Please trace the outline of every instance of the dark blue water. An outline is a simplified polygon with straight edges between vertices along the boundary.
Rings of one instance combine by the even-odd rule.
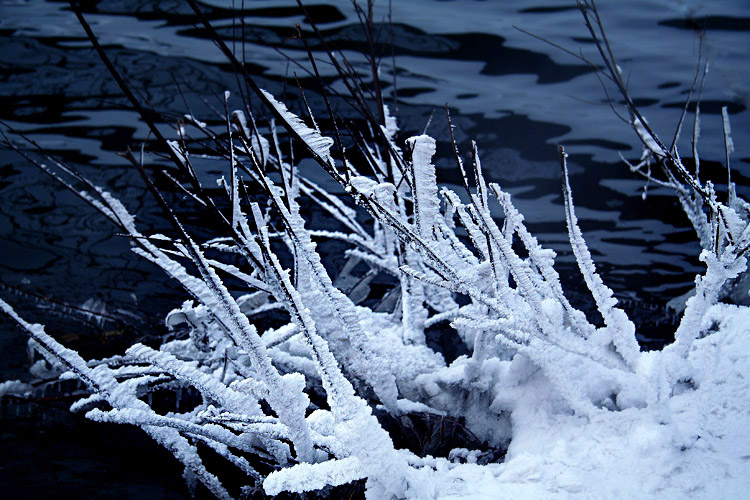
[[[633,160],[641,153],[632,131],[612,114],[599,82],[580,61],[513,28],[518,26],[594,59],[596,55],[573,1],[530,1],[526,2],[410,0],[393,2],[393,56],[387,48],[380,69],[386,98],[395,103],[404,138],[421,130],[436,111],[428,132],[440,140],[437,163],[443,183],[458,183],[447,139],[444,105],[450,105],[459,145],[466,152],[470,138],[478,141],[487,176],[510,191],[536,237],[559,252],[563,277],[575,294],[582,289],[566,242],[556,145],[563,144],[571,155],[572,184],[581,225],[603,277],[642,326],[644,337],[668,336],[671,327],[661,305],[688,289],[699,267],[693,234],[672,196],[652,187],[646,200],[641,199],[643,184],[619,162],[618,152]],[[0,151],[0,293],[30,320],[54,322],[63,340],[95,356],[119,351],[135,339],[160,334],[163,314],[182,300],[182,293],[156,270],[130,253],[129,246],[108,224],[11,150]],[[129,107],[89,44],[66,2],[0,0],[0,117],[120,196],[145,225],[158,225],[156,211],[137,175],[115,153],[146,140],[148,130]],[[736,151],[732,157],[733,175],[741,194],[750,195],[750,53],[750,5],[744,0],[711,1],[646,0],[627,2],[601,2],[600,9],[611,43],[628,78],[631,93],[657,132],[671,138],[695,68],[700,43],[712,66],[703,92],[701,152],[704,172],[722,183],[721,105],[729,108]],[[173,122],[189,109],[202,120],[212,118],[203,100],[218,105],[215,96],[228,89],[238,96],[237,83],[220,53],[198,28],[189,8],[180,1],[126,0],[87,3],[87,17],[115,63],[142,99]],[[294,62],[307,62],[299,40],[293,39],[295,23],[308,26],[292,0],[245,1],[244,55],[263,86],[279,96],[295,94],[289,77],[307,78]],[[342,48],[358,70],[370,71],[356,50],[363,38],[348,0],[317,1],[311,12],[328,38]],[[5,321],[0,321],[0,379],[26,377],[25,339]],[[232,1],[203,2],[221,34],[237,37],[236,53],[243,53],[239,21],[231,14]],[[32,474],[33,459],[12,461],[6,454],[0,464],[0,474]],[[70,480],[44,469],[47,482],[58,480],[72,488],[95,488],[87,475]],[[120,498],[168,497],[153,484],[144,490],[124,491]],[[74,308],[83,304],[103,310],[108,319],[82,318]],[[388,1],[376,2],[376,18],[386,20]],[[320,99],[310,90],[308,97],[318,112],[323,113]],[[321,63],[323,77],[333,77],[333,69]],[[202,176],[222,168],[206,163]],[[687,134],[679,144],[683,152],[689,151]],[[184,100],[176,90],[176,80],[185,92]],[[3,435],[15,444],[13,432]]]

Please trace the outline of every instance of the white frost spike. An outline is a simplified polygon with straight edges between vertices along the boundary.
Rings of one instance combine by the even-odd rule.
[[[633,369],[637,366],[640,355],[640,348],[635,337],[635,326],[621,309],[615,308],[617,301],[614,297],[612,290],[605,285],[596,271],[595,265],[579,227],[573,203],[567,168],[567,155],[560,146],[563,168],[563,187],[566,216],[570,241],[573,252],[584,279],[607,326],[611,332],[613,343],[625,362]]]
[[[89,406],[104,400],[101,394],[96,393],[86,397],[82,398],[73,403],[69,408],[71,412],[77,412]],[[0,390],[0,395],[2,392]]]
[[[185,164],[186,162],[186,158],[187,152],[183,150],[177,141],[169,140],[167,142],[170,148],[182,163]]]
[[[393,142],[397,133],[399,129],[398,127],[396,118],[391,115],[390,110],[388,105],[384,104],[383,106],[385,118],[385,126],[382,126],[383,131],[384,131],[390,141]]]
[[[267,91],[261,89],[262,93],[276,110],[301,138],[309,148],[326,161],[328,164],[333,165],[333,160],[330,155],[330,149],[334,142],[331,138],[322,136],[319,132],[309,127],[296,115],[288,110],[284,104],[278,101]]]
[[[292,467],[276,471],[269,475],[262,484],[267,495],[276,495],[284,491],[298,493],[321,489],[327,486],[337,486],[364,478],[366,474],[358,458],[354,457],[349,457],[338,460],[331,460],[316,464],[299,464]]]
[[[265,167],[268,161],[270,153],[270,144],[268,140],[264,137],[259,135],[251,135],[251,148],[254,153],[259,159],[261,166]]]
[[[436,151],[436,143],[434,139],[426,135],[421,135],[407,139],[407,143],[412,150],[412,168],[414,191],[414,199],[416,218],[416,225],[421,236],[425,238],[431,238],[433,225],[439,215],[439,200],[436,181],[435,168],[431,161]]]
[[[218,402],[224,407],[233,411],[249,414],[260,414],[260,408],[256,401],[227,387],[216,378],[202,372],[191,364],[176,358],[168,352],[158,351],[138,343],[128,349],[125,353],[136,359],[145,361],[189,383],[195,387],[203,394]]]
[[[229,139],[230,164],[231,184],[231,193],[230,200],[232,207],[232,216],[231,220],[232,228],[236,230],[238,226],[241,215],[239,192],[239,180],[237,170],[237,165],[232,137],[232,128],[231,128],[229,116],[227,116],[227,131]],[[225,90],[225,107],[229,98],[230,92]]]
[[[659,156],[663,156],[664,153],[657,143],[650,134],[649,134],[641,120],[634,116],[632,124],[635,130],[639,137],[648,149],[653,153]]]
[[[232,214],[231,224],[235,230],[239,227],[239,222],[242,216],[240,205],[239,188],[239,178],[237,172],[237,166],[233,151],[232,149],[231,158],[232,179],[231,192]]]
[[[434,166],[430,162],[436,151],[436,144],[434,139],[426,135],[421,135],[407,139],[407,145],[412,151],[412,162],[411,166],[414,194],[413,192],[415,221],[419,233],[425,240],[434,239],[433,228],[441,215],[439,211],[439,200]],[[425,344],[424,323],[428,314],[424,306],[425,293],[423,284],[408,275],[400,276],[402,296],[402,315],[405,340],[410,343]],[[413,250],[406,250],[406,263],[412,265],[416,262],[417,258]]]
[[[700,116],[700,101],[696,105],[693,133],[692,146],[694,160],[695,166],[695,176],[697,180],[700,172],[700,160],[698,152],[697,146],[700,136],[701,127]]]
[[[189,122],[202,129],[206,129],[207,125],[206,123],[199,120],[192,115],[188,114],[184,115],[185,120]]]
[[[731,135],[731,129],[729,117],[728,110],[725,105],[722,109],[722,113],[725,141],[726,153],[731,154],[735,152],[734,144]]]
[[[471,142],[472,148],[472,152],[475,168],[476,184],[482,207],[487,208],[487,188],[482,169],[481,161],[479,156],[476,142],[472,140]]]
[[[231,113],[236,123],[238,123],[243,137],[250,139],[250,147],[252,151],[256,156],[261,164],[262,167],[265,167],[270,155],[270,142],[264,137],[250,128],[245,113],[241,110],[236,110]]]
[[[232,117],[234,118],[235,122],[239,124],[240,130],[245,137],[251,137],[251,132],[247,122],[246,116],[242,110],[236,110],[232,112]]]
[[[426,340],[424,333],[424,324],[428,316],[428,312],[424,306],[425,296],[423,283],[417,280],[412,276],[408,274],[403,274],[399,276],[401,292],[403,333],[405,342],[416,344],[425,344]],[[407,250],[407,261],[415,259],[413,251]]]
[[[0,311],[9,317],[21,327],[40,347],[39,351],[50,363],[63,362],[65,366],[76,373],[81,380],[92,388],[100,389],[94,377],[91,372],[92,371],[78,353],[61,345],[46,333],[43,326],[39,324],[30,324],[20,317],[11,306],[0,298]]]

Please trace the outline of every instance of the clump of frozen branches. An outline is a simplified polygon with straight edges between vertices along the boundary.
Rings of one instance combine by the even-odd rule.
[[[627,84],[607,38],[594,0],[579,0],[578,4],[589,32],[596,45],[604,65],[601,73],[624,99],[627,120],[645,148],[639,162],[633,163],[623,159],[633,172],[646,179],[643,195],[645,199],[649,183],[664,187],[674,192],[694,230],[702,248],[700,259],[707,267],[706,275],[697,277],[695,289],[688,294],[681,321],[675,335],[675,342],[664,350],[680,359],[685,359],[693,342],[701,333],[701,322],[709,308],[735,291],[744,296],[739,298],[741,302],[746,301],[748,292],[747,255],[750,245],[750,204],[738,196],[731,175],[730,155],[734,152],[728,110],[722,107],[722,120],[725,152],[726,194],[722,202],[712,181],[702,181],[700,175],[700,158],[698,147],[700,132],[700,99],[709,67],[708,62],[699,57],[694,78],[671,141],[667,143],[653,130],[629,94]],[[698,93],[692,127],[691,150],[694,166],[692,170],[685,165],[677,146],[686,119],[687,111],[697,88]],[[685,364],[675,363],[670,369],[678,372],[677,365],[684,369]],[[680,375],[672,373],[672,382]],[[662,387],[662,392],[670,390]]]
[[[308,123],[256,84],[206,21],[206,27],[273,119],[261,124],[249,106],[226,114],[219,130],[188,115],[177,140],[165,140],[144,112],[144,118],[162,143],[180,175],[168,177],[211,218],[215,235],[198,242],[152,182],[141,156],[125,155],[139,169],[172,229],[170,235],[142,233],[123,203],[60,162],[36,163],[129,236],[134,251],[163,270],[193,298],[167,316],[168,327],[186,326],[189,336],[152,348],[137,343],[119,357],[88,362],[18,315],[2,300],[2,311],[30,336],[32,344],[60,373],[78,377],[94,394],[72,405],[93,420],[138,425],[184,463],[187,482],[199,481],[220,499],[232,496],[216,473],[205,469],[200,443],[246,474],[248,491],[262,485],[267,494],[310,491],[366,478],[367,498],[433,498],[439,493],[461,494],[460,483],[436,485],[438,476],[458,467],[482,467],[458,462],[457,457],[476,457],[479,450],[455,449],[446,457],[421,457],[397,447],[372,412],[378,403],[391,415],[425,411],[465,420],[469,430],[495,449],[513,441],[515,426],[534,412],[571,413],[584,417],[631,408],[646,408],[661,423],[669,423],[669,401],[679,382],[696,377],[686,359],[693,343],[702,333],[706,312],[717,301],[723,283],[744,271],[750,236],[746,203],[731,192],[727,204],[719,201],[711,185],[684,169],[675,148],[665,148],[633,106],[633,121],[647,143],[655,143],[636,170],[641,171],[656,157],[705,241],[701,258],[707,265],[671,344],[661,353],[641,353],[634,326],[597,273],[576,218],[565,153],[560,147],[566,221],[573,254],[604,323],[600,327],[568,301],[554,266],[555,251],[543,248],[527,229],[509,194],[484,178],[478,147],[472,143],[471,165],[466,166],[452,141],[465,192],[459,193],[438,185],[434,168],[435,139],[420,134],[398,144],[396,121],[380,99],[370,138],[360,137],[347,153],[334,114],[329,115],[335,138],[324,134],[313,118]],[[367,277],[384,272],[396,277],[395,300],[369,309],[333,284],[345,280],[357,263],[368,269],[359,284],[366,288]],[[221,198],[199,183],[185,139],[190,128],[210,140],[215,154],[227,162]],[[357,205],[319,187],[281,150],[281,136],[299,143]],[[426,344],[425,329],[447,321],[471,353],[450,363]],[[160,414],[146,402],[148,394],[166,387],[192,388],[201,400],[190,408]],[[348,262],[337,279],[323,264],[317,241],[345,241]],[[308,198],[333,220],[337,230],[311,230],[299,203]],[[283,308],[292,320],[281,327],[258,331],[259,313]],[[352,98],[369,113],[360,85],[351,85]],[[253,293],[238,293],[225,285],[229,279]],[[323,406],[311,405],[312,397],[326,399]],[[332,50],[328,52],[333,64],[341,64]],[[103,59],[109,60],[90,34]]]
[[[644,146],[639,162],[630,162],[623,158],[630,170],[646,180],[643,195],[645,200],[650,183],[674,191],[705,253],[700,257],[708,266],[710,276],[714,276],[718,268],[730,269],[738,266],[748,249],[747,235],[743,233],[750,222],[750,204],[738,197],[731,175],[730,157],[734,150],[727,107],[722,107],[722,128],[724,139],[726,179],[726,194],[722,203],[712,180],[701,181],[698,146],[701,131],[700,101],[709,67],[708,61],[704,60],[700,50],[694,78],[673,135],[669,142],[665,142],[650,125],[630,96],[625,78],[607,38],[594,0],[579,0],[578,4],[589,32],[596,45],[603,64],[601,69],[588,60],[580,57],[600,74],[602,85],[609,83],[624,100],[626,115],[623,119],[628,122]],[[734,293],[736,287],[742,303],[748,300],[750,276],[742,271],[730,271],[731,276],[719,278],[722,283],[721,288],[715,291],[720,299]],[[691,132],[691,151],[694,168],[690,169],[684,163],[677,145],[686,123],[687,111],[692,101],[696,101]],[[713,284],[698,284],[695,294],[705,294],[701,290],[707,287],[713,289]],[[715,298],[706,303],[715,302]]]

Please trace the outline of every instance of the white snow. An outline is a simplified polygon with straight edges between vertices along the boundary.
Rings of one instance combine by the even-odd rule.
[[[447,475],[438,476],[443,491],[434,496],[429,489],[413,498],[467,499],[478,500],[504,498],[576,499],[581,498],[676,499],[744,499],[750,486],[750,399],[746,397],[750,390],[750,308],[716,304],[708,313],[707,322],[719,321],[719,330],[697,341],[688,358],[700,374],[696,389],[689,388],[670,398],[671,423],[662,423],[650,408],[631,408],[619,411],[601,410],[587,418],[557,411],[545,404],[542,391],[530,390],[519,392],[512,415],[513,439],[504,463],[484,467],[468,464],[455,466]],[[650,362],[659,363],[663,354],[655,351]]]

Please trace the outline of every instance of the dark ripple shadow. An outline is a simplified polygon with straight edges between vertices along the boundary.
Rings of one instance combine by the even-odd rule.
[[[701,18],[673,19],[663,20],[659,21],[658,25],[685,30],[702,31],[750,31],[750,17],[740,17],[718,16],[713,15]]]

